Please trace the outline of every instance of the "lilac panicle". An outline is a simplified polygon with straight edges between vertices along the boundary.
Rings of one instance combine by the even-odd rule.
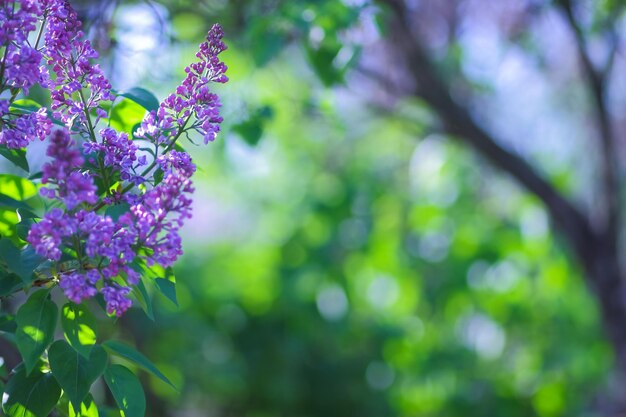
[[[113,100],[111,86],[99,66],[90,62],[99,56],[88,40],[83,39],[84,35],[81,30],[81,22],[67,0],[41,0],[47,7],[47,27],[44,44],[44,54],[55,75],[55,79],[50,78],[45,85],[51,90],[52,98],[52,109],[57,117],[61,118],[69,127],[77,123],[83,129],[89,125],[88,114],[92,109],[101,110],[100,105],[102,101]]]
[[[1,58],[0,69],[0,94],[4,91],[9,90],[9,94],[13,99],[20,90],[26,95],[31,87],[45,78],[45,73],[41,68],[42,54],[28,43],[28,36],[37,29],[37,23],[42,11],[40,3],[34,0],[5,0],[0,2],[0,47],[4,47],[4,52]],[[42,140],[49,134],[50,126],[45,109],[29,114],[18,114],[9,110],[13,100],[0,99],[0,144],[12,149],[23,148],[36,139]]]
[[[29,232],[27,240],[33,247],[38,254],[51,260],[58,261],[62,253],[64,239],[71,236],[75,233],[75,223],[71,216],[59,208],[54,208],[48,212],[44,216],[38,223],[33,224]]]
[[[155,143],[168,145],[186,130],[195,130],[202,135],[205,143],[214,140],[220,129],[219,125],[222,121],[219,111],[221,104],[217,95],[209,91],[209,83],[224,83],[229,80],[225,74],[227,67],[217,56],[226,49],[226,45],[222,42],[223,32],[222,27],[216,24],[211,29],[196,56],[200,61],[185,68],[186,76],[181,85],[161,103],[159,109],[148,114],[136,134],[139,137],[150,140]],[[191,115],[195,117],[195,121],[190,124]]]
[[[197,169],[188,153],[173,150],[177,138],[189,131],[199,132],[205,143],[214,140],[222,121],[218,96],[210,91],[210,83],[226,83],[226,67],[217,56],[227,48],[222,41],[223,32],[219,24],[212,27],[196,55],[200,60],[186,68],[186,77],[175,93],[166,97],[157,110],[147,114],[135,135],[155,146],[151,161],[140,152],[138,145],[127,134],[108,127],[95,131],[99,119],[106,116],[102,103],[113,99],[111,86],[98,65],[92,62],[98,55],[81,31],[81,23],[67,0],[0,0],[0,42],[8,47],[6,64],[1,71],[0,93],[7,88],[25,91],[37,82],[51,90],[53,114],[64,122],[67,127],[51,132],[51,123],[44,109],[25,115],[12,114],[10,100],[0,99],[0,145],[16,148],[24,147],[33,139],[51,136],[47,154],[50,159],[43,167],[41,194],[63,206],[49,210],[30,230],[27,240],[38,254],[52,261],[60,262],[64,253],[76,258],[70,269],[59,268],[58,283],[68,299],[77,303],[101,293],[105,301],[107,313],[119,316],[131,307],[130,286],[138,284],[141,276],[137,270],[157,264],[170,267],[182,254],[180,230],[185,220],[191,217],[191,195],[194,190],[191,178]],[[43,29],[43,46],[38,50],[27,45],[28,34],[37,29],[38,22]],[[114,204],[128,204],[130,208],[117,219],[102,213],[101,209]],[[78,143],[71,138],[70,133],[79,135]],[[162,177],[154,176],[158,169]],[[43,63],[53,72],[52,77]],[[116,182],[117,189],[109,189]]]
[[[75,147],[75,143],[71,139],[65,130],[56,130],[51,138],[47,153],[53,160],[43,165],[43,172],[42,183],[54,186],[42,188],[40,193],[49,198],[57,198],[63,201],[68,209],[72,210],[81,203],[94,204],[98,201],[96,188],[90,175],[81,171],[84,162],[83,158]]]

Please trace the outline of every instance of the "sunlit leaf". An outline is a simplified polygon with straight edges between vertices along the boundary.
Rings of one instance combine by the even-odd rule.
[[[0,192],[5,195],[19,201],[34,197],[37,193],[37,188],[35,184],[28,180],[17,175],[5,174],[0,174]]]
[[[25,149],[10,149],[3,145],[0,145],[0,155],[7,159],[15,165],[27,172],[29,172],[29,166],[28,162],[26,158],[26,153]]]
[[[96,320],[85,304],[66,303],[62,308],[61,322],[64,333],[66,339],[73,348],[84,357],[88,358],[92,348],[96,342],[96,332],[97,324]]]
[[[117,94],[127,98],[142,106],[145,109],[149,111],[154,111],[158,110],[159,106],[159,101],[154,94],[147,90],[143,88],[139,87],[135,87]]]
[[[91,394],[88,394],[82,402],[81,401],[80,407],[75,409],[71,402],[69,403],[68,408],[68,417],[99,417],[98,409],[95,403]]]
[[[21,354],[24,361],[27,374],[32,371],[40,357],[53,340],[54,332],[57,323],[58,309],[55,303],[48,299],[48,290],[41,290],[33,293],[23,305],[19,309],[16,316],[16,321],[17,325],[16,336],[17,347]]]

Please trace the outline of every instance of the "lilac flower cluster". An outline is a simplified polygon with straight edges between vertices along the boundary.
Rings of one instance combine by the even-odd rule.
[[[5,0],[0,3],[0,46],[5,48],[2,60],[2,88],[22,89],[27,92],[28,88],[40,81],[40,64],[42,57],[39,51],[31,46],[28,40],[29,34],[37,29],[38,16],[42,15],[42,9],[39,2],[26,0],[19,1],[13,0]]]
[[[192,64],[185,69],[186,77],[180,86],[162,102],[158,110],[147,115],[137,133],[137,137],[147,139],[155,143],[169,145],[187,130],[195,130],[203,136],[205,144],[214,140],[219,130],[219,125],[222,121],[219,111],[221,104],[217,95],[210,92],[209,83],[224,83],[229,80],[225,74],[227,67],[217,56],[227,48],[223,41],[223,29],[218,25],[214,25],[209,32],[199,51],[195,56],[202,60]],[[195,116],[195,122],[189,126],[191,115]]]
[[[18,114],[11,114],[9,110],[9,101],[0,99],[0,126],[3,128],[0,131],[0,144],[12,149],[16,149],[25,147],[34,139],[44,140],[50,134],[52,123],[49,119],[45,108],[41,108],[33,113],[20,115]]]
[[[66,0],[41,0],[46,4],[48,13],[44,47],[44,54],[48,63],[55,75],[54,79],[50,77],[45,83],[46,87],[50,89],[52,97],[52,109],[57,117],[61,118],[69,127],[77,124],[81,127],[87,127],[89,123],[89,112],[95,108],[99,117],[106,117],[106,112],[100,107],[101,101],[109,101],[114,99],[110,84],[98,64],[92,64],[91,60],[98,58],[98,53],[94,50],[89,41],[83,39],[84,35],[80,29],[81,25],[76,13]],[[84,93],[85,89],[90,92],[87,97]]]
[[[88,141],[83,144],[84,151],[88,154],[98,154],[103,155],[103,162],[105,166],[113,169],[119,171],[121,180],[134,182],[136,184],[141,184],[144,180],[144,178],[136,174],[136,169],[141,166],[146,165],[147,157],[143,155],[139,157],[137,155],[138,147],[125,132],[118,132],[114,129],[108,127],[100,130],[101,142],[94,142]],[[91,163],[96,163],[92,158]]]
[[[5,0],[0,3],[0,48],[5,48],[0,63],[0,97],[7,94],[10,98],[0,98],[0,144],[12,149],[17,149],[27,146],[29,142],[35,139],[43,140],[50,132],[51,124],[47,117],[45,108],[33,113],[22,114],[10,111],[10,107],[15,97],[20,90],[26,94],[32,86],[45,79],[45,71],[39,67],[43,56],[37,49],[37,44],[33,48],[29,42],[29,34],[37,29],[38,18],[42,13],[42,6],[39,1],[29,0]]]
[[[197,56],[201,61],[187,67],[184,82],[161,103],[157,112],[148,112],[135,136],[155,148],[149,158],[127,134],[108,127],[101,128],[101,120],[108,115],[101,104],[114,98],[110,85],[99,66],[92,62],[98,55],[80,30],[81,23],[67,0],[0,0],[0,44],[6,48],[0,71],[0,93],[9,92],[0,99],[0,147],[23,148],[32,140],[50,137],[47,152],[50,161],[43,166],[41,195],[57,203],[30,230],[27,240],[38,254],[58,264],[58,285],[69,299],[78,303],[99,293],[104,297],[109,314],[121,315],[132,305],[128,297],[132,286],[139,282],[141,268],[156,265],[170,267],[182,253],[179,230],[191,214],[192,176],[196,169],[188,153],[172,150],[180,136],[196,130],[206,142],[214,140],[221,122],[219,97],[209,90],[209,83],[226,83],[226,67],[217,57],[225,48],[222,29],[217,25],[211,29]],[[52,131],[52,124],[45,109],[24,114],[16,113],[11,106],[20,92],[25,93],[37,82],[51,92],[53,115],[64,122],[65,128]],[[128,210],[116,219],[106,214],[113,204],[123,204]],[[29,44],[29,34],[39,30],[35,46]],[[74,261],[65,262],[67,255]]]
[[[57,130],[51,138],[47,153],[53,160],[43,166],[42,184],[51,184],[55,187],[46,187],[41,189],[41,194],[51,199],[60,199],[70,211],[81,203],[96,204],[98,200],[97,190],[90,175],[80,171],[85,161],[76,148],[75,144],[65,130]]]

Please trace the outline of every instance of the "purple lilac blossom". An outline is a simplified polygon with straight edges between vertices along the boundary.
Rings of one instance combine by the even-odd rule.
[[[135,174],[135,169],[146,164],[145,157],[141,158],[136,157],[138,148],[125,132],[120,133],[113,129],[108,127],[100,130],[101,143],[88,141],[83,144],[84,151],[88,154],[101,152],[103,156],[104,165],[119,171],[121,179],[125,181],[131,181],[137,184],[143,183],[144,179]]]
[[[101,102],[113,100],[110,84],[98,64],[92,64],[91,60],[98,57],[98,53],[94,50],[89,41],[83,39],[84,35],[81,29],[81,22],[67,0],[41,0],[46,7],[48,13],[47,20],[47,27],[44,44],[44,54],[56,77],[48,80],[45,86],[51,90],[52,100],[52,109],[55,115],[69,126],[79,125],[85,132],[90,133],[87,128],[89,124],[88,115],[90,111],[95,109],[100,118],[104,112],[100,106]],[[89,90],[88,96],[84,90]],[[79,98],[75,99],[76,94]]]
[[[56,130],[52,136],[46,153],[53,159],[43,166],[43,172],[42,183],[54,185],[54,187],[46,187],[41,189],[42,195],[52,199],[56,198],[62,200],[70,211],[82,203],[95,204],[98,200],[97,191],[90,174],[80,171],[84,163],[84,159],[75,147],[75,143],[65,130]]]
[[[28,43],[29,34],[37,29],[38,18],[42,13],[40,2],[33,0],[7,0],[0,2],[0,47],[4,47],[4,53],[2,57],[0,76],[0,95],[3,91],[10,90],[11,100],[0,99],[0,144],[12,149],[23,148],[36,139],[42,140],[49,134],[50,126],[45,109],[29,114],[21,114],[10,112],[9,108],[20,89],[24,94],[28,93],[30,87],[45,79],[45,72],[41,68],[42,54]]]
[[[2,120],[2,130],[0,130],[0,145],[4,145],[12,149],[16,149],[25,147],[34,139],[44,140],[50,134],[52,123],[49,119],[45,108],[41,108],[35,112],[29,114],[19,115],[14,115],[10,114],[8,109],[9,105],[8,101],[0,100],[0,117]]]
[[[166,175],[161,183],[145,193],[140,203],[131,206],[130,211],[119,218],[120,222],[126,225],[129,231],[135,235],[139,244],[146,249],[148,254],[141,257],[149,267],[157,263],[164,267],[170,267],[182,253],[181,242],[178,231],[183,224],[184,220],[191,217],[191,200],[189,196],[194,190],[191,180],[181,172],[172,171]]]
[[[157,154],[149,167],[138,175],[137,168],[146,165],[146,156],[138,156],[138,147],[128,135],[107,127],[95,133],[94,128],[106,114],[100,106],[102,102],[113,98],[110,85],[99,67],[90,61],[98,56],[80,30],[81,24],[67,0],[21,0],[22,9],[46,21],[42,53],[56,77],[48,77],[41,70],[37,81],[52,91],[52,111],[65,122],[67,128],[53,132],[47,154],[52,160],[44,165],[42,183],[48,185],[40,191],[45,197],[63,202],[65,209],[53,208],[37,223],[32,226],[27,239],[37,253],[53,261],[60,261],[63,252],[72,248],[79,265],[58,274],[59,285],[69,299],[78,303],[100,292],[105,299],[107,313],[121,316],[132,304],[128,297],[131,285],[136,285],[141,277],[137,271],[142,265],[170,267],[182,253],[179,231],[185,219],[191,217],[192,176],[196,169],[188,153],[172,150],[176,140],[186,131],[195,130],[203,136],[205,142],[213,141],[221,123],[219,98],[209,91],[208,83],[226,83],[226,67],[217,57],[226,47],[222,41],[223,31],[217,24],[211,29],[197,56],[201,61],[186,68],[187,76],[181,85],[161,103],[158,111],[147,114],[136,135],[156,145]],[[21,83],[24,89],[34,77],[32,51],[26,51],[18,61],[26,70],[20,75],[13,75],[12,82]],[[116,220],[98,212],[102,207],[127,202],[131,208]],[[41,131],[32,132],[23,127],[23,137],[44,137],[50,133],[50,123],[41,110]],[[116,190],[98,190],[93,181],[99,177],[125,184]],[[28,140],[11,137],[4,128],[0,135],[0,144],[10,142],[16,147],[26,146]],[[88,162],[82,157],[67,129],[79,132],[83,138],[82,149],[88,156]],[[8,114],[10,102],[0,100],[0,118]],[[164,173],[161,182],[154,178],[155,165]],[[4,35],[9,26],[0,24],[0,37],[23,35]],[[141,192],[135,186],[139,184],[146,184]],[[91,120],[92,109],[96,112],[96,120]],[[33,30],[32,24],[23,30]]]
[[[46,213],[40,221],[32,226],[29,232],[27,240],[33,247],[38,254],[51,260],[58,261],[61,257],[64,239],[73,235],[76,230],[75,223],[69,215],[59,208],[54,208]]]
[[[149,113],[136,133],[137,137],[143,138],[158,144],[170,145],[172,141],[176,139],[186,130],[195,130],[203,136],[205,144],[214,140],[220,129],[219,125],[222,121],[219,111],[221,104],[217,95],[210,92],[208,85],[213,82],[218,83],[224,83],[229,80],[225,74],[227,67],[217,56],[226,49],[226,45],[222,42],[223,34],[222,26],[214,25],[209,32],[204,43],[200,44],[200,50],[196,55],[201,61],[190,65],[185,69],[186,77],[174,94],[170,94],[160,105],[158,110]],[[195,118],[195,122],[189,124],[192,114]]]

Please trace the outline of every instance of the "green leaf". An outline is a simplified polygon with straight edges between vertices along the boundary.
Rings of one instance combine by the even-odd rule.
[[[342,47],[342,44],[334,37],[327,36],[317,47],[306,45],[307,56],[312,67],[319,79],[325,86],[329,87],[335,84],[343,82],[343,71],[334,65],[334,61]]]
[[[130,99],[125,98],[116,103],[110,112],[109,124],[115,129],[127,133],[130,137],[132,134],[133,128],[137,123],[141,123],[146,113],[146,109],[141,105]]]
[[[31,372],[40,357],[52,341],[57,321],[58,309],[55,303],[48,299],[48,290],[41,290],[33,293],[26,302],[20,308],[17,313],[16,318],[17,325],[16,336],[17,347],[21,354],[25,364],[27,373]]]
[[[172,274],[170,278],[156,278],[154,281],[157,287],[162,294],[173,303],[178,306],[176,290],[175,280],[173,274]]]
[[[25,246],[22,250],[15,247],[11,242],[6,239],[0,239],[0,261],[4,261],[9,271],[18,275],[26,285],[32,283],[33,272],[39,265],[45,261],[45,258],[38,255],[30,245]]]
[[[69,344],[80,354],[84,357],[88,358],[92,349],[96,342],[96,320],[89,310],[86,305],[82,304],[67,303],[62,308],[61,322],[65,337]]]
[[[10,109],[11,113],[18,114],[31,114],[37,111],[41,106],[37,103],[32,100],[17,100],[11,104]],[[49,110],[47,110],[47,115],[49,120],[50,120],[55,124],[61,126],[66,126],[61,120],[52,117],[52,112]]]
[[[26,241],[30,229],[35,222],[32,218],[25,218],[22,220],[15,226],[18,237],[23,240]]]
[[[23,99],[19,99],[15,100],[11,103],[11,107],[28,109],[32,111],[36,111],[42,107],[38,102],[32,99],[25,98]]]
[[[160,103],[156,96],[152,93],[144,88],[139,87],[135,87],[123,92],[117,94],[127,98],[142,106],[145,109],[149,111],[154,111],[158,110]]]
[[[119,217],[126,213],[130,210],[130,205],[126,203],[122,202],[111,206],[106,209],[105,214],[105,215],[110,216],[114,221],[118,221]]]
[[[148,267],[144,265],[141,266],[143,273],[142,275],[152,279],[160,292],[177,306],[178,306],[175,286],[176,282],[173,269],[172,267],[164,268],[156,263],[155,265]]]
[[[12,273],[8,273],[4,271],[0,271],[0,297],[10,295],[24,287],[24,283],[21,278],[17,275]]]
[[[245,142],[252,146],[256,146],[262,137],[266,123],[273,118],[273,109],[269,106],[262,106],[254,111],[249,117],[249,118],[232,127],[232,130],[243,138]]]
[[[20,365],[5,387],[5,400],[2,408],[7,417],[47,417],[57,403],[61,395],[61,389],[52,374],[42,372],[39,368],[28,375],[24,366]]]
[[[146,403],[144,391],[138,378],[127,368],[121,365],[112,365],[106,371],[104,375],[105,381],[124,417],[144,417],[146,408]]]
[[[99,417],[98,409],[90,393],[86,398],[82,401],[79,408],[77,408],[78,412],[76,412],[71,402],[69,403],[68,412],[68,417]]]
[[[153,176],[154,180],[154,184],[157,185],[161,183],[164,177],[164,172],[161,168],[157,168],[159,169],[156,169]]]
[[[0,174],[0,189],[4,195],[6,195],[16,200],[25,200],[34,196],[37,194],[37,189],[36,185],[27,179],[16,175],[6,174]]]
[[[16,200],[13,198],[9,196],[2,193],[0,193],[0,206],[18,209],[30,209],[30,207],[26,203]]]
[[[176,388],[165,375],[162,374],[150,360],[130,346],[127,345],[118,341],[109,340],[103,343],[103,347],[112,354],[126,359],[134,363],[176,389]]]
[[[15,165],[27,172],[29,172],[29,167],[28,162],[26,158],[26,149],[10,149],[3,145],[0,145],[0,155],[7,159]]]
[[[52,344],[48,352],[48,356],[52,373],[76,409],[80,408],[80,405],[87,395],[91,386],[103,373],[106,368],[108,356],[104,349],[98,345],[94,346],[88,358],[83,357],[66,342],[62,340],[58,340]]]
[[[149,318],[154,321],[154,317],[152,301],[150,295],[147,290],[143,281],[144,280],[139,280],[138,284],[133,287],[133,293],[144,311]]]
[[[1,331],[9,333],[15,333],[15,332],[17,328],[15,321],[15,317],[11,315],[4,313],[0,315],[0,331]]]

